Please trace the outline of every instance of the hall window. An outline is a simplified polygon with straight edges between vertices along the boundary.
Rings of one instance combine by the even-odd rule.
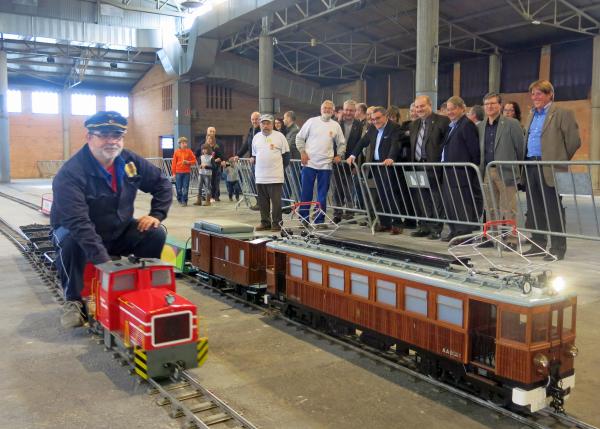
[[[105,107],[107,111],[115,111],[119,113],[124,117],[129,117],[129,98],[126,96],[107,96],[105,99]]]
[[[96,113],[96,96],[92,94],[87,94],[75,93],[71,95],[71,111],[72,115],[77,115],[90,116]]]
[[[22,98],[20,90],[8,90],[7,95],[7,111],[11,113],[22,113]]]
[[[32,113],[39,114],[59,114],[59,96],[57,92],[35,91],[31,93],[32,101]]]

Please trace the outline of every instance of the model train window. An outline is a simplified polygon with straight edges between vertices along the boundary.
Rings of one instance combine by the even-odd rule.
[[[339,269],[330,267],[328,270],[329,274],[328,283],[330,288],[339,290],[344,292],[344,285],[345,281],[344,276],[344,271]]]
[[[543,342],[548,341],[548,323],[549,317],[548,313],[537,313],[532,315],[532,342]]]
[[[460,299],[453,298],[442,295],[437,295],[437,308],[438,320],[453,324],[462,327],[463,325],[463,301]]]
[[[291,258],[289,259],[290,273],[289,271],[290,276],[302,279],[303,275],[302,270],[302,260],[295,258]]]
[[[565,335],[574,334],[574,330],[573,321],[574,317],[573,306],[568,306],[563,309],[563,315],[562,334]]]
[[[308,281],[319,284],[322,284],[323,279],[322,278],[322,265],[317,263],[309,262],[308,265]]]
[[[354,273],[351,273],[351,294],[362,297],[367,298],[369,297],[369,287],[368,276],[358,274]]]
[[[168,270],[162,269],[164,270],[156,270],[152,271],[151,278],[151,282],[153,287],[163,286],[167,286],[171,284],[171,271],[167,269]]]
[[[201,254],[201,249],[199,245],[199,241],[198,237],[195,237],[194,240],[194,251],[198,252],[198,254]]]
[[[135,287],[135,273],[127,273],[129,274],[115,275],[113,283],[113,291],[122,291],[133,290]]]
[[[229,261],[229,247],[230,246],[226,245],[224,247],[224,260]]]
[[[244,266],[245,262],[245,251],[244,249],[240,249],[239,254],[239,265],[240,265]]]
[[[550,336],[552,340],[556,340],[560,338],[559,325],[559,311],[560,310],[556,309],[552,311],[551,316],[551,323]]]
[[[377,302],[379,302],[396,307],[396,284],[392,282],[387,281],[378,279],[376,283],[376,298]]]
[[[427,291],[422,290],[410,287],[405,287],[405,310],[415,313],[421,314],[427,316],[428,313],[427,308]]]
[[[102,289],[107,292],[109,287],[110,277],[111,276],[107,273],[103,272],[102,275]]]
[[[516,341],[524,343],[526,340],[527,316],[526,314],[519,313],[508,311],[502,311],[501,322],[501,337],[505,339]]]

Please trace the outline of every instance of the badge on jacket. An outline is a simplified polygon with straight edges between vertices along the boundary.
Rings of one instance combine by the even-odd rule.
[[[137,169],[135,164],[133,163],[135,162],[130,162],[125,165],[125,172],[129,178],[133,178],[133,177],[137,176]]]

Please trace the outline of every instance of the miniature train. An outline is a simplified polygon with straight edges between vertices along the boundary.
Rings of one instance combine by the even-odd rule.
[[[90,330],[103,336],[105,346],[130,358],[135,373],[143,379],[156,379],[168,377],[176,370],[194,368],[202,365],[207,358],[208,340],[200,335],[196,305],[176,293],[175,274],[171,265],[158,259],[129,257],[114,260],[95,266],[87,263],[84,273],[84,285],[82,296],[86,308]],[[49,227],[29,226],[20,228],[30,242],[31,250],[38,259],[51,265],[56,258],[52,244],[48,240]]]
[[[338,335],[352,334],[359,330],[363,341],[384,350],[392,348],[399,354],[409,354],[414,357],[420,371],[476,393],[482,397],[506,405],[517,405],[535,412],[549,405],[560,410],[575,383],[574,359],[578,352],[575,344],[576,297],[571,293],[554,288],[549,273],[524,277],[525,286],[515,288],[499,278],[474,276],[460,269],[454,269],[452,258],[446,255],[410,251],[392,246],[378,246],[360,241],[326,238],[304,239],[254,236],[251,226],[229,221],[204,221],[195,222],[191,232],[191,265],[207,278],[228,290],[234,290],[250,299],[276,304],[288,315]]]

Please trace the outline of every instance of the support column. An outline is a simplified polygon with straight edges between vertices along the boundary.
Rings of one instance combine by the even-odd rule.
[[[70,158],[71,154],[70,127],[71,109],[71,93],[72,93],[70,89],[65,89],[61,95],[61,110],[62,132],[62,136],[63,154],[62,159],[67,160]]]
[[[439,54],[438,49],[439,9],[439,0],[419,0],[417,4],[417,43],[416,66],[416,96],[425,95],[430,97],[434,111],[438,106],[437,96],[438,88],[437,84],[438,76],[438,58]]]
[[[0,183],[10,183],[10,156],[9,133],[9,124],[7,106],[8,85],[7,74],[7,56],[6,51],[0,49]]]
[[[489,56],[489,83],[488,92],[493,93],[500,93],[501,64],[501,57],[497,52]]]
[[[175,148],[177,148],[177,141],[179,137],[184,137],[188,138],[190,149],[194,143],[191,134],[191,83],[178,80],[173,83],[174,110],[173,108],[174,120],[174,128],[173,132],[175,141]]]
[[[591,160],[600,160],[600,36],[595,36],[593,43],[593,65],[591,91],[591,124],[589,158]],[[600,168],[596,167],[592,169],[593,188],[596,190],[600,189]]]
[[[540,80],[550,80],[550,69],[551,49],[551,45],[546,45],[542,47],[541,51],[539,77]]]
[[[269,28],[269,16],[262,17],[262,32],[259,38],[259,110],[261,114],[271,114],[275,113],[274,102],[272,91],[273,57],[273,40],[272,36],[268,36]]]
[[[452,95],[456,96],[460,96],[461,86],[460,88],[461,76],[461,63],[456,61],[453,65],[453,81],[452,83],[453,91]]]

